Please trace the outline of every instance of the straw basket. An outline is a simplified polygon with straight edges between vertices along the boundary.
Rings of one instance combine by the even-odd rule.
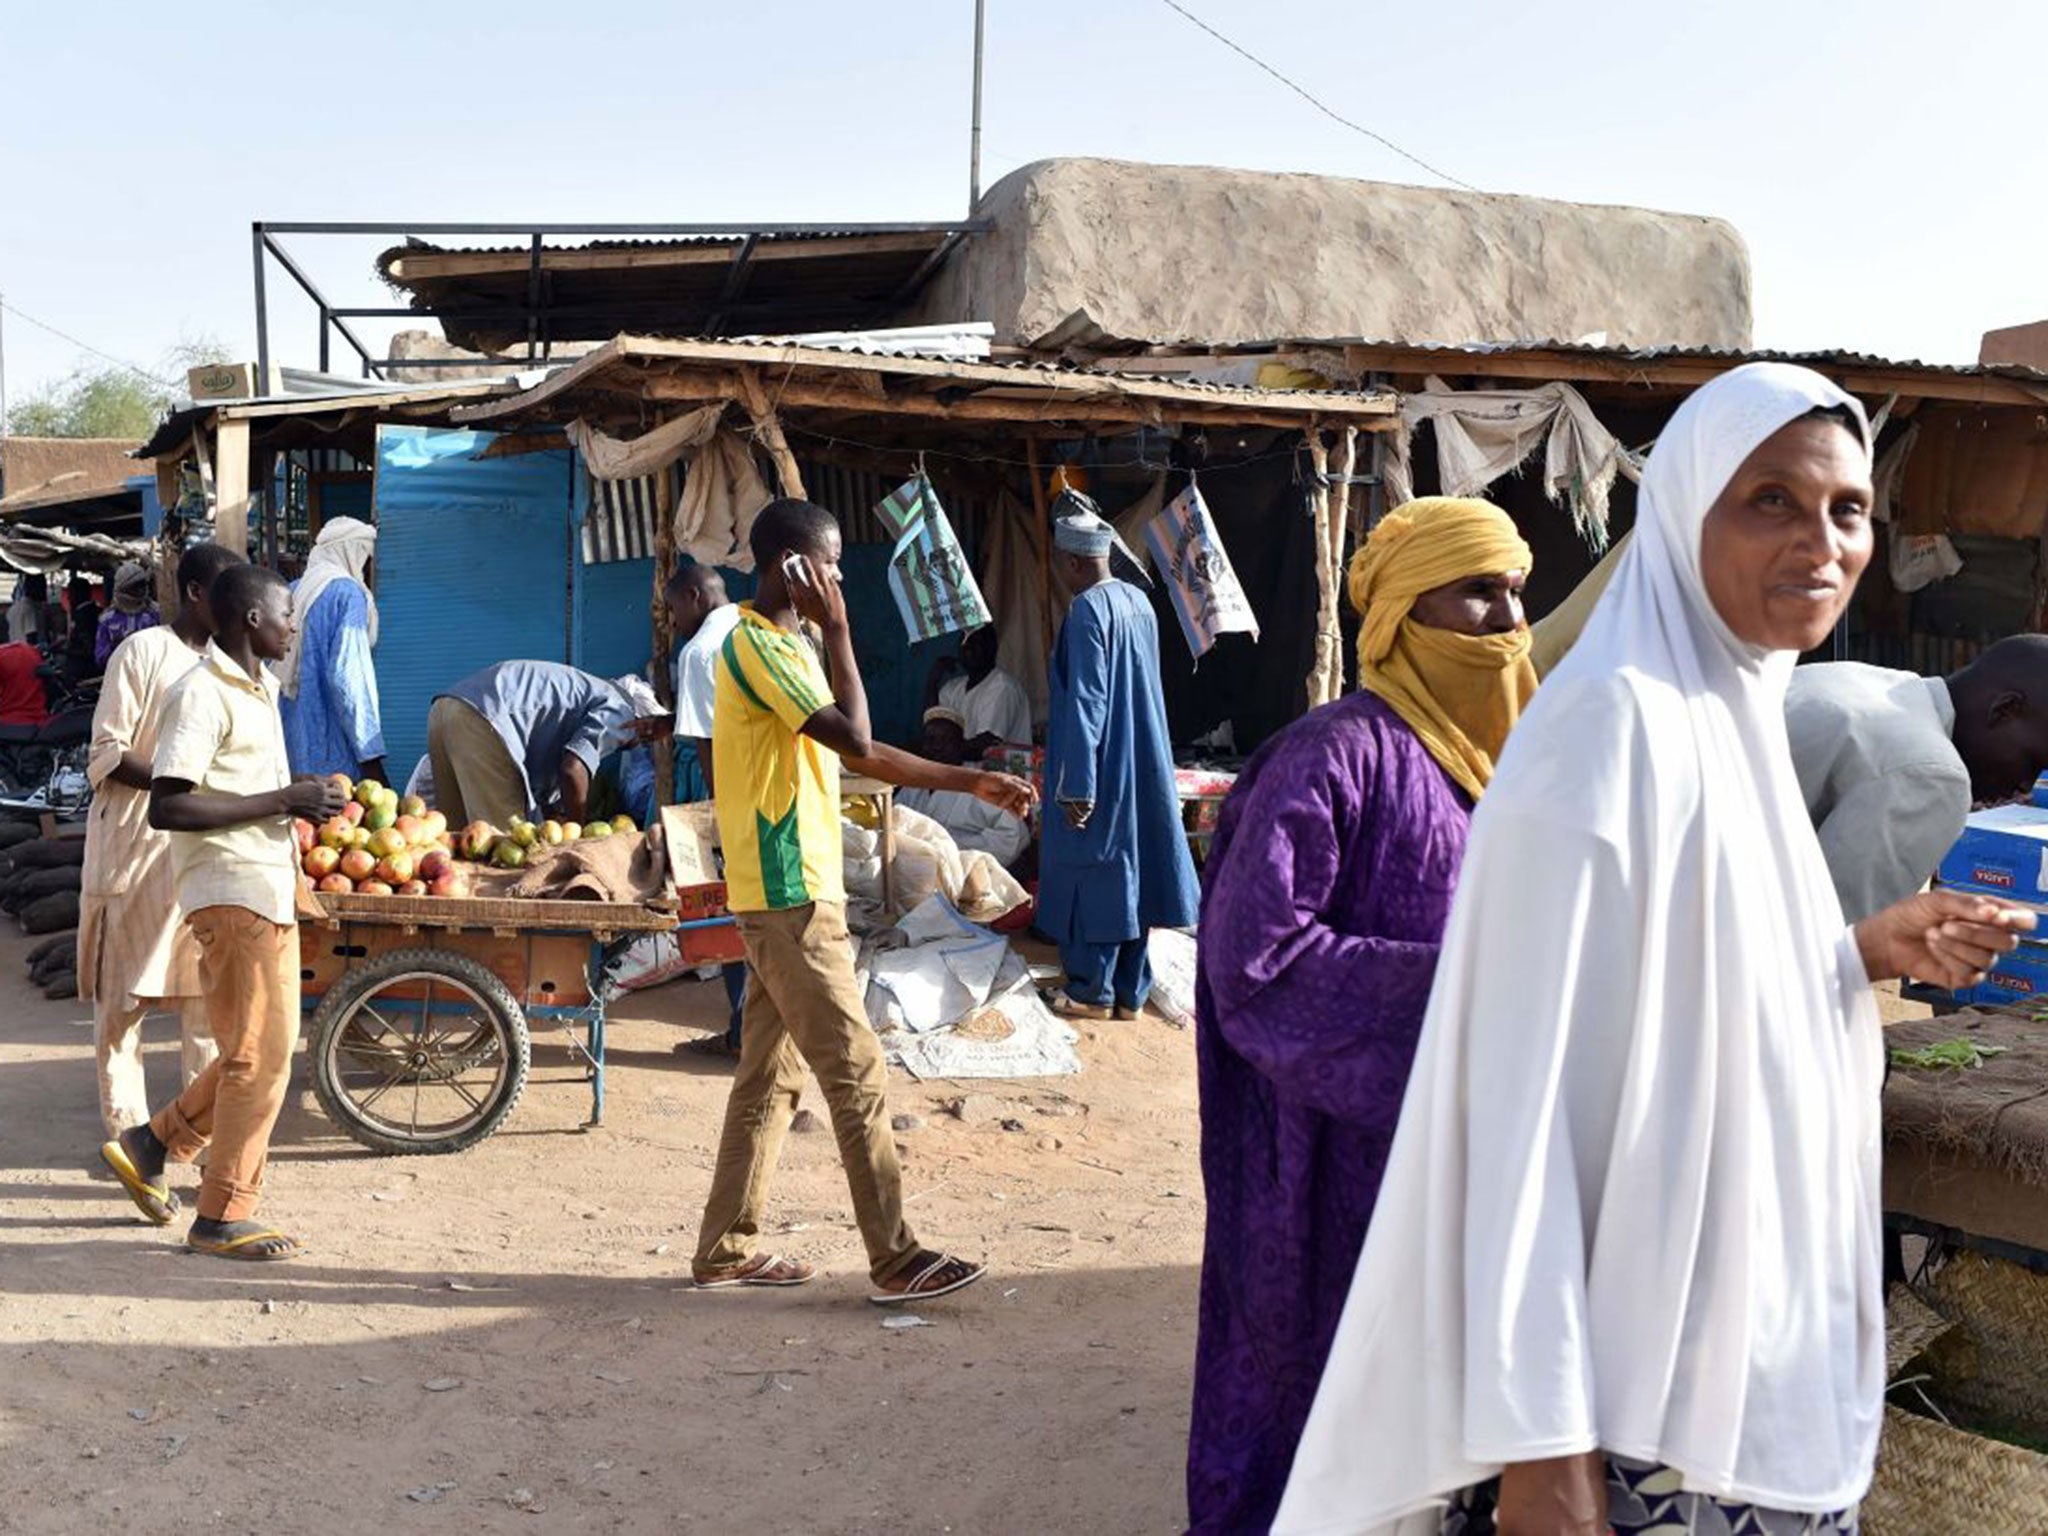
[[[1966,1251],[1950,1258],[1933,1281],[1931,1301],[1956,1327],[1927,1351],[1926,1360],[1944,1399],[1969,1414],[1996,1418],[2031,1438],[2048,1439],[2048,1278],[2011,1262]],[[2048,1509],[2038,1519],[2036,1532],[2048,1532]]]
[[[1984,1438],[1887,1407],[1875,1480],[1860,1509],[1863,1536],[2041,1536],[2048,1528],[2048,1457]]]

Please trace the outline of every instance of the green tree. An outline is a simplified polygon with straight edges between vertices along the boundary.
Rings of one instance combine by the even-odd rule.
[[[167,381],[182,378],[188,368],[226,360],[226,349],[213,337],[184,338],[164,355],[160,379],[129,368],[110,364],[79,367],[65,379],[31,394],[10,412],[9,432],[19,436],[147,438],[181,393]]]

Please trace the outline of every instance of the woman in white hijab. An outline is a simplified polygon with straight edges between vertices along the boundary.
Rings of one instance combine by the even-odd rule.
[[[1934,891],[1847,927],[1793,779],[1782,700],[1796,656],[1828,637],[1871,553],[1869,427],[1857,402],[1808,370],[1764,363],[1735,370],[1690,397],[1663,432],[1644,477],[1636,538],[1578,645],[1521,718],[1479,806],[1382,1194],[1275,1530],[1419,1536],[1850,1532],[1874,1463],[1884,1385],[1878,1175],[1882,1043],[1868,983],[1904,973],[1956,985],[1982,971],[2032,917],[1996,902]]]

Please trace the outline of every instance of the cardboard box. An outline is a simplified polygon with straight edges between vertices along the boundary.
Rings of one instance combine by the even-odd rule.
[[[1964,833],[1941,863],[1938,874],[1939,883],[2031,903],[2048,903],[2048,807],[2024,803],[2002,806],[1969,815]]]
[[[194,403],[214,401],[254,399],[260,395],[258,369],[254,362],[201,365],[187,370],[187,390]],[[276,393],[274,378],[271,393]]]
[[[744,945],[728,909],[715,811],[709,803],[663,807],[661,819],[678,910],[677,942],[683,958],[694,963],[726,963],[744,959]]]
[[[1960,989],[1952,995],[1958,1004],[1992,1008],[2008,1007],[2038,1000],[2048,1004],[2048,944],[2023,941],[2014,952],[1998,960],[1984,981],[1971,988]]]

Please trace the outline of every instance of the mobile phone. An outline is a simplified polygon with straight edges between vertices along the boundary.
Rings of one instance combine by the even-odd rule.
[[[791,585],[809,587],[811,583],[808,564],[801,555],[794,552],[786,552],[781,559],[781,571],[786,583]]]

